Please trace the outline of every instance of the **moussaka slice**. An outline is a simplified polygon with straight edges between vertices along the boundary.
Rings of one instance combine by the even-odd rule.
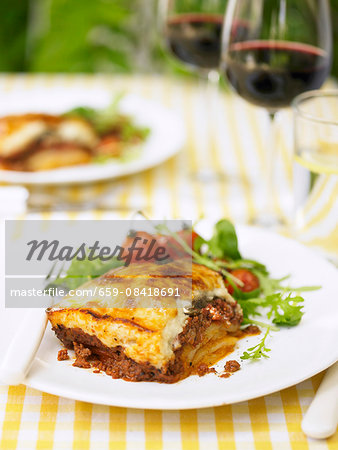
[[[0,169],[26,171],[37,171],[48,170],[62,167],[88,163],[92,157],[94,147],[98,142],[98,137],[90,123],[82,119],[54,115],[35,113],[0,117]]]
[[[80,306],[67,307],[63,306],[72,299],[66,297],[61,304],[47,310],[48,318],[56,335],[67,348],[74,348],[76,356],[75,366],[86,367],[92,366],[104,371],[114,378],[120,378],[131,381],[154,381],[172,383],[198,372],[200,366],[210,366],[232,351],[239,337],[242,318],[241,308],[229,294],[225,286],[221,275],[202,265],[190,264],[190,275],[185,269],[186,261],[180,260],[161,265],[152,263],[136,264],[115,269],[77,289],[84,295]],[[167,290],[174,286],[180,293],[180,300],[164,297],[156,300],[151,306],[142,298],[126,296],[127,287],[143,289],[157,288]],[[111,307],[107,307],[95,292],[99,289],[109,289],[109,293],[119,292],[118,296],[111,295]]]

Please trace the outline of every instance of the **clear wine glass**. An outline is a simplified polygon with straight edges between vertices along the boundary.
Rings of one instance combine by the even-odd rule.
[[[204,108],[209,119],[205,122],[210,124],[210,117],[215,111],[215,102],[219,81],[219,69],[221,50],[222,29],[227,0],[161,0],[159,6],[160,28],[165,40],[166,45],[173,55],[191,70],[197,72],[200,77],[200,85],[205,103]],[[192,175],[201,181],[210,181],[218,179],[221,175],[209,167],[210,158],[205,154],[204,168]],[[212,132],[209,128],[209,142],[212,141]]]
[[[277,188],[275,184],[277,169],[276,165],[275,117],[277,112],[282,108],[288,107],[298,94],[321,87],[330,72],[332,53],[332,39],[329,6],[327,0],[229,0],[223,28],[221,69],[236,92],[248,102],[267,109],[270,119],[270,137],[267,152],[268,164],[266,178],[266,204],[252,222],[265,226],[275,226],[284,222],[273,210],[273,198]]]

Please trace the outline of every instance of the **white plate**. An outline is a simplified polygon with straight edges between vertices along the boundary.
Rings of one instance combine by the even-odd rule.
[[[118,161],[112,161],[104,164],[94,163],[89,164],[38,172],[27,172],[0,170],[0,181],[18,184],[63,184],[86,183],[129,175],[145,170],[160,164],[177,153],[183,147],[185,140],[185,134],[182,121],[175,113],[156,102],[132,95],[127,95],[120,102],[120,111],[131,115],[137,123],[150,128],[151,132],[141,149],[140,154],[135,159],[124,162]],[[88,90],[63,88],[43,88],[1,93],[0,115],[17,114],[29,112],[42,112],[54,114],[58,114],[76,106],[85,105],[96,107],[103,107],[109,104],[114,95],[111,91],[94,88]]]
[[[241,252],[248,258],[254,258],[266,263],[273,276],[278,277],[291,273],[291,285],[322,285],[322,290],[305,293],[305,314],[299,326],[273,333],[267,345],[271,348],[270,358],[255,362],[242,362],[240,370],[227,379],[223,379],[210,374],[203,377],[193,376],[175,384],[169,385],[146,382],[135,383],[112,379],[104,374],[94,374],[89,370],[71,367],[72,361],[57,362],[56,358],[57,352],[61,345],[49,327],[26,381],[27,385],[45,392],[88,402],[127,407],[159,409],[179,409],[207,407],[238,402],[269,394],[300,382],[327,368],[338,359],[338,314],[337,283],[338,273],[334,266],[297,242],[258,228],[239,226],[238,231]],[[12,328],[9,315],[14,316],[14,311],[7,311],[0,324],[0,343],[4,344],[8,338],[6,329]],[[243,350],[254,345],[259,337],[250,337],[240,342],[239,348],[226,359],[238,359]],[[210,234],[212,224],[206,222],[199,227],[204,235]],[[224,366],[224,361],[217,366]]]

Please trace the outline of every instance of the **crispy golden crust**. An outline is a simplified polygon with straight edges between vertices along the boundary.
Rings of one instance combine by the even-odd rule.
[[[187,310],[177,306],[173,299],[163,298],[159,307],[141,307],[144,300],[133,299],[132,303],[125,293],[126,288],[131,286],[141,288],[147,287],[168,288],[174,285],[185,295],[189,295],[189,306],[196,301],[202,305],[210,302],[214,298],[222,298],[227,306],[230,319],[222,322],[222,330],[233,332],[238,331],[241,320],[241,309],[228,293],[225,287],[221,275],[201,265],[193,264],[191,273],[189,276],[189,261],[181,260],[161,265],[151,263],[139,265],[135,264],[115,269],[100,277],[84,285],[80,289],[85,291],[99,287],[118,287],[119,291],[124,293],[119,296],[110,298],[110,308],[102,307],[102,299],[97,296],[84,297],[81,306],[74,309],[64,308],[71,305],[72,298],[66,297],[60,305],[47,311],[48,317],[55,331],[61,326],[67,329],[79,329],[91,336],[96,336],[104,346],[111,348],[121,346],[126,356],[139,363],[147,362],[153,366],[160,369],[165,367],[173,357],[175,351],[181,344],[178,338],[189,318]]]
[[[0,132],[1,136],[4,136],[20,129],[21,127],[29,122],[36,121],[41,121],[45,122],[50,125],[54,125],[59,124],[63,117],[48,114],[40,113],[26,113],[28,114],[14,115],[8,115],[0,118]]]
[[[179,259],[166,264],[146,263],[129,265],[116,268],[97,278],[82,285],[79,290],[88,294],[82,297],[76,295],[66,296],[58,306],[72,307],[74,298],[80,299],[79,306],[92,307],[127,308],[148,307],[176,307],[182,300],[188,303],[183,305],[188,307],[196,301],[203,299],[207,301],[216,296],[223,298],[230,304],[236,303],[230,295],[225,287],[222,275],[202,265],[193,263],[188,259]],[[147,291],[156,287],[160,290],[164,289],[165,295],[151,299],[148,295],[137,298],[128,297],[126,288],[142,290],[144,287]],[[179,297],[172,297],[167,295],[169,287],[178,289]],[[110,288],[112,296],[103,296],[98,293],[100,289]],[[113,288],[118,289],[119,295],[113,295]]]
[[[217,288],[223,288],[224,284],[222,276],[218,273],[214,271],[203,265],[193,264],[192,267],[192,279],[193,291],[212,291]]]
[[[85,333],[89,335],[96,336],[106,347],[111,348],[121,345],[128,357],[138,362],[148,361],[152,365],[156,367],[162,367],[172,355],[172,342],[168,346],[168,341],[163,339],[167,324],[177,325],[177,330],[181,331],[183,326],[183,319],[181,326],[179,321],[178,310],[172,309],[161,310],[149,308],[123,309],[115,308],[105,310],[95,309],[64,309],[52,311],[48,311],[48,316],[53,328],[63,326],[68,329],[80,329]],[[178,333],[177,331],[169,338],[172,340],[177,337]]]
[[[178,302],[185,300],[191,302],[192,290],[192,263],[184,259],[160,265],[153,263],[132,264],[127,267],[124,266],[116,268],[97,278],[86,283],[76,290],[82,295],[72,295],[65,296],[57,306],[60,307],[74,307],[74,298],[77,302],[75,305],[79,307],[122,308],[142,308],[147,307],[166,308],[176,308]],[[146,295],[141,295],[137,297],[133,295],[129,295],[131,290],[133,294],[136,289],[141,290],[145,289]],[[163,289],[164,295],[149,295],[149,292],[153,292],[154,288],[161,290]],[[170,288],[178,289],[179,298],[168,294]],[[118,296],[114,293],[114,289],[118,292]]]

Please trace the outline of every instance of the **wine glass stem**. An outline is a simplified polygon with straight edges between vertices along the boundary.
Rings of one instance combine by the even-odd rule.
[[[210,133],[210,138],[214,140],[212,131],[211,123],[212,125],[217,114],[217,100],[219,93],[219,84],[220,76],[218,71],[214,70],[209,70],[207,77],[207,82],[206,91],[208,106],[210,113],[211,120],[208,121],[209,125]]]
[[[218,181],[219,173],[209,164],[214,158],[209,156],[217,151],[216,144],[214,125],[216,119],[217,109],[217,100],[220,76],[217,70],[210,70],[205,77],[205,72],[200,78],[200,85],[201,95],[203,99],[203,104],[204,108],[203,115],[203,119],[206,125],[207,141],[207,152],[201,157],[201,167],[196,175],[197,179],[202,182]]]
[[[269,111],[269,122],[268,138],[266,152],[267,163],[266,186],[266,190],[265,194],[266,198],[266,206],[260,221],[262,225],[270,227],[279,225],[282,223],[282,219],[277,214],[274,207],[275,201],[275,197],[277,194],[276,183],[278,153],[277,144],[278,146],[277,137],[277,130],[276,111]]]
[[[281,225],[285,225],[285,221],[280,215],[276,213],[275,204],[275,200],[278,193],[276,188],[277,184],[277,174],[278,176],[277,167],[278,163],[277,138],[277,133],[276,112],[269,111],[269,121],[268,140],[266,148],[266,158],[267,164],[266,169],[264,198],[265,200],[263,209],[258,213],[257,217],[253,218],[252,223],[261,226],[268,228],[276,228]]]

